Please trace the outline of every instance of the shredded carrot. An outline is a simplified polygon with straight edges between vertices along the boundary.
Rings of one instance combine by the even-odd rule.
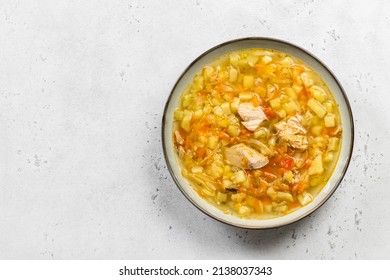
[[[231,140],[231,138],[225,131],[221,131],[218,135],[222,140],[229,141]]]
[[[206,148],[200,147],[202,148],[198,148],[196,151],[198,158],[203,158],[206,152]]]

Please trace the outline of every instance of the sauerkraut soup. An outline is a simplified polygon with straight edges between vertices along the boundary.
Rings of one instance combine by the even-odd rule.
[[[173,136],[174,147],[183,175],[199,195],[225,213],[249,219],[267,219],[282,216],[310,204],[327,182],[330,177],[339,157],[342,133],[340,114],[334,97],[319,75],[301,61],[283,52],[266,49],[246,49],[224,55],[212,63],[204,67],[193,79],[182,94],[181,99],[174,113]]]

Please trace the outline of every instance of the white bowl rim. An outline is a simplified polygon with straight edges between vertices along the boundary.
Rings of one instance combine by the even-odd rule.
[[[168,169],[177,187],[188,200],[199,210],[208,216],[216,220],[228,225],[240,228],[262,230],[283,227],[299,221],[309,216],[323,205],[333,194],[339,186],[343,179],[346,173],[352,157],[354,142],[354,121],[350,103],[345,91],[340,82],[328,66],[317,57],[305,49],[287,41],[270,37],[244,37],[223,42],[209,49],[201,54],[188,65],[176,81],[165,104],[163,113],[161,135],[164,158]],[[185,191],[178,180],[173,170],[168,158],[167,149],[164,135],[165,135],[166,114],[173,95],[179,83],[185,75],[191,68],[193,65],[208,54],[222,47],[233,43],[249,41],[260,41],[258,40],[273,42],[285,45],[296,49],[311,57],[324,68],[335,82],[339,88],[348,111],[348,116],[350,128],[350,144],[345,164],[339,177],[330,191],[315,207],[303,215],[275,226],[266,226],[258,227],[242,224],[236,224],[209,213],[195,202]]]

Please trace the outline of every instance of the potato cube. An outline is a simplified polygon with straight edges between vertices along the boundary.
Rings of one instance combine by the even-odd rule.
[[[243,79],[243,87],[249,89],[247,88],[252,88],[254,84],[254,77],[250,75],[245,75]]]
[[[225,193],[217,192],[216,198],[217,202],[221,203],[225,203],[227,200],[227,194]]]
[[[290,102],[283,104],[283,107],[282,107],[287,114],[289,114],[293,112],[299,111],[300,109],[300,108],[297,102],[293,100],[290,101]]]
[[[233,83],[236,82],[236,81],[238,77],[238,71],[233,67],[231,67],[229,71],[229,82]]]
[[[257,62],[259,58],[258,56],[253,55],[249,55],[247,58],[248,64],[253,67]]]
[[[218,144],[219,139],[218,136],[212,135],[214,136],[210,136],[208,139],[208,146],[210,149],[214,149]]]
[[[327,114],[324,119],[325,127],[335,127],[336,125],[336,117],[332,114]]]
[[[233,53],[229,55],[230,63],[231,65],[236,66],[238,65],[238,61],[240,60],[240,55],[236,53]]]
[[[233,113],[237,113],[237,109],[240,103],[240,98],[236,97],[235,97],[232,102],[231,105],[231,110]]]
[[[240,132],[240,130],[238,126],[234,125],[229,125],[227,129],[227,132],[230,136],[235,137],[239,136]]]
[[[240,206],[238,210],[238,213],[241,215],[248,215],[250,214],[252,209],[250,207],[246,206]]]
[[[274,109],[279,109],[281,105],[281,101],[280,98],[277,98],[270,100],[270,102],[269,102],[271,107]]]
[[[179,109],[176,109],[174,112],[174,116],[175,120],[182,120],[184,115],[184,114],[183,110]]]
[[[240,170],[236,172],[234,178],[234,182],[237,183],[242,183],[246,181],[246,175],[244,171],[242,170]]]
[[[312,201],[313,199],[312,195],[311,194],[304,191],[305,192],[303,192],[298,195],[298,199],[302,206],[306,205]]]
[[[193,116],[193,112],[191,111],[185,110],[183,116],[183,118],[181,122],[181,127],[187,132],[189,132],[191,127],[191,121]]]
[[[323,173],[324,169],[323,168],[322,156],[323,155],[319,154],[314,159],[311,165],[308,170],[308,174],[311,175],[319,174]]]
[[[215,106],[213,110],[214,114],[218,116],[222,116],[224,113],[224,112],[221,107],[222,106]]]
[[[267,55],[266,55],[261,58],[263,59],[261,59],[264,64],[267,64],[271,62],[272,61],[272,57],[271,57]]]
[[[291,98],[296,99],[297,97],[297,93],[292,89],[294,88],[288,87],[284,89],[285,94]]]
[[[330,137],[329,140],[328,147],[328,151],[337,151],[339,143],[339,138],[335,137]]]
[[[323,130],[323,126],[319,125],[316,125],[312,127],[311,130],[312,134],[316,136],[317,136],[321,135]]]

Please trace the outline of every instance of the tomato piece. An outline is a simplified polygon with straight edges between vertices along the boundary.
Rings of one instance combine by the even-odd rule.
[[[281,160],[280,165],[282,168],[290,170],[291,169],[294,167],[294,158],[290,156],[286,155],[285,155],[283,159]]]
[[[271,119],[275,117],[275,113],[274,112],[271,108],[267,107],[263,108],[263,110],[264,114],[268,117],[267,118]]]

